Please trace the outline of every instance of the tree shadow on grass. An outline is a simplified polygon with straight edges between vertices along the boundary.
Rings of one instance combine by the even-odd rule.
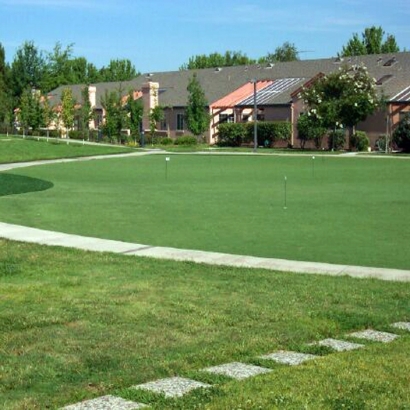
[[[31,192],[43,191],[51,188],[55,185],[52,182],[40,179],[24,176],[4,173],[0,173],[0,197],[9,195],[26,193]]]

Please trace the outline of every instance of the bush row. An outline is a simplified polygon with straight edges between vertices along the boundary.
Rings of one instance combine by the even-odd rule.
[[[254,140],[254,122],[249,122],[247,123],[224,123],[219,125],[217,143],[220,146],[225,146],[236,147],[248,143],[252,143]],[[290,141],[291,133],[291,123],[286,121],[277,121],[275,122],[258,122],[257,127],[257,140],[258,146],[273,146],[276,141]]]

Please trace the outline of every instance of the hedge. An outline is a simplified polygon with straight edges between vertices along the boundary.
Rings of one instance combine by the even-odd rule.
[[[249,122],[247,123],[228,123],[220,124],[218,130],[219,131],[217,144],[220,146],[229,146],[234,147],[239,146],[244,143],[252,143],[254,140],[254,122]],[[291,123],[287,121],[264,122],[257,122],[257,142],[258,146],[273,146],[276,141],[289,141],[291,136]]]

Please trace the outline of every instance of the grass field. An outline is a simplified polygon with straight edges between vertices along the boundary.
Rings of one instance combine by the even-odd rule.
[[[38,140],[35,138],[26,138],[8,137],[4,135],[0,135],[0,163],[22,162],[23,161],[34,160],[51,159],[65,157],[76,157],[93,155],[112,154],[123,152],[131,152],[130,148],[114,146],[82,145],[80,141],[53,140],[47,141],[43,139]]]
[[[390,331],[389,323],[410,320],[410,284],[343,277],[286,274],[257,270],[214,267],[109,254],[102,254],[0,241],[0,408],[10,410],[53,409],[82,400],[109,394],[151,403],[154,409],[351,409],[409,409],[408,377],[410,369],[410,333],[394,331],[402,336],[391,344],[366,343],[366,349],[343,353],[331,353],[326,349],[308,346],[308,343],[330,337],[339,338],[352,331],[368,328]],[[181,399],[171,400],[129,389],[133,385],[175,375],[194,378],[215,385],[211,390],[195,392]],[[198,369],[233,361],[264,365],[275,369],[272,373],[247,381],[238,382],[202,373]],[[270,353],[280,348],[321,354],[325,357],[295,368],[289,368],[256,359],[258,355]]]
[[[54,230],[139,243],[289,259],[409,269],[410,262],[406,249],[410,243],[410,215],[408,206],[410,198],[410,161],[406,159],[362,158],[313,156],[181,155],[167,154],[170,161],[163,155],[50,165],[23,169],[0,174],[4,194],[0,199],[0,220],[8,222]],[[23,185],[25,194],[12,195],[14,189]]]

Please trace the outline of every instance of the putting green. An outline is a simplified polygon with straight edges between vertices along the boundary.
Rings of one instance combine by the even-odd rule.
[[[49,181],[54,184],[54,188],[39,192],[32,192],[0,198],[0,221],[66,232],[152,245],[167,246],[289,259],[410,269],[410,260],[406,252],[410,242],[410,215],[409,211],[410,191],[410,161],[397,159],[310,156],[296,157],[234,155],[168,155],[122,158],[40,166],[16,170],[7,173]]]

